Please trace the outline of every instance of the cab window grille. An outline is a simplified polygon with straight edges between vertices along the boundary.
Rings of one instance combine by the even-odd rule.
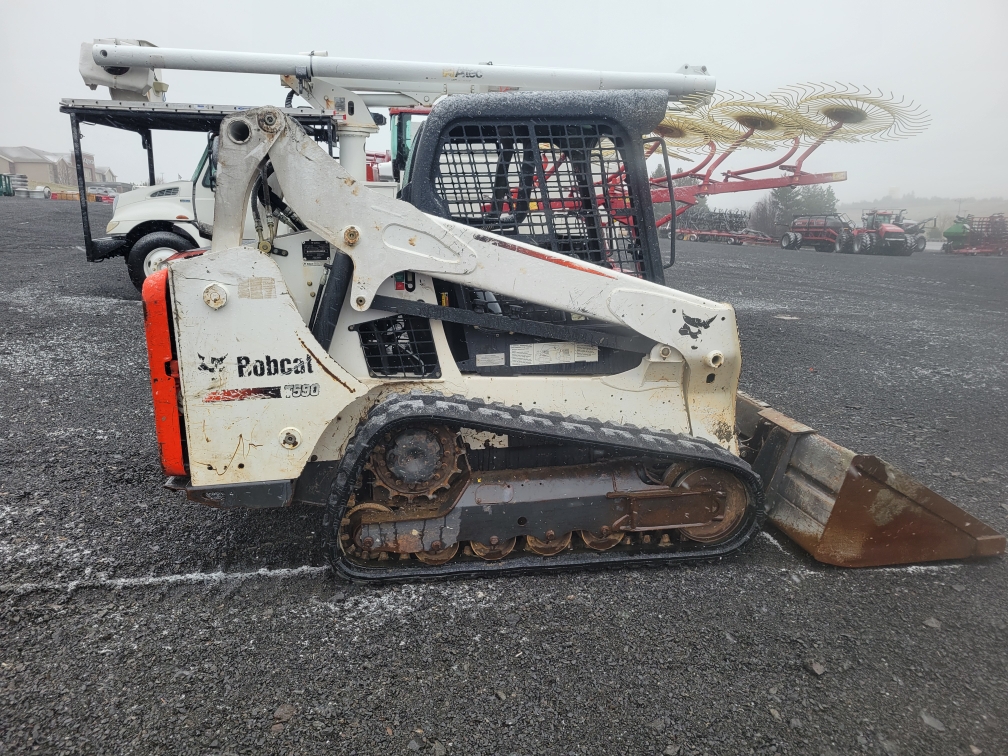
[[[623,140],[606,124],[544,123],[538,122],[464,123],[447,130],[442,139],[434,183],[436,192],[446,202],[450,217],[458,222],[525,241],[557,252],[632,275],[644,277],[644,261],[641,244],[642,215],[626,177]]]
[[[378,377],[420,377],[429,378],[440,377],[440,369],[430,324],[427,319],[400,314],[393,317],[379,319],[350,327],[358,331],[362,349],[370,375]]]

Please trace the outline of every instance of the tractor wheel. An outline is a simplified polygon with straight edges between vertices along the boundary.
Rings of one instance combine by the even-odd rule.
[[[159,231],[150,233],[137,240],[132,247],[126,257],[127,268],[132,282],[138,291],[142,291],[143,285],[146,278],[158,270],[161,265],[176,253],[193,249],[194,245],[188,240],[172,232]]]
[[[832,251],[836,253],[850,253],[852,249],[852,236],[849,231],[842,230],[837,236],[834,242]]]
[[[916,236],[914,241],[914,245],[916,252],[921,253],[925,251],[927,244],[927,240],[925,235],[920,234]]]
[[[896,256],[908,256],[912,255],[916,248],[916,246],[911,239],[905,239],[902,244],[898,243],[886,245],[890,251],[889,254]]]
[[[787,250],[791,248],[792,236],[791,232],[785,232],[782,236],[780,242],[780,246],[783,250]]]
[[[794,233],[793,235],[794,237],[792,245],[792,249],[800,250],[802,248],[803,240],[803,235],[800,233]]]
[[[858,253],[867,255],[870,254],[874,254],[875,244],[876,240],[874,235],[870,233],[864,233],[866,234],[861,234],[856,237],[859,244]]]

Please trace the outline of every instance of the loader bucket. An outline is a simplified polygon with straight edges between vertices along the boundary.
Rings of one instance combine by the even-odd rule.
[[[820,562],[845,567],[867,567],[993,556],[1005,553],[1005,537],[881,459],[846,449],[817,434],[815,430],[779,413],[764,403],[738,392],[737,419],[742,454],[765,483],[767,516],[778,528]]]

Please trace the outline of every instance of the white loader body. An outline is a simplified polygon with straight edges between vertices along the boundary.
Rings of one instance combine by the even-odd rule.
[[[440,377],[415,382],[421,390],[691,435],[737,451],[734,430],[735,399],[741,360],[733,308],[423,213],[407,203],[368,191],[276,109],[262,108],[224,122],[212,251],[169,263],[170,286],[192,486],[200,486],[296,479],[308,461],[339,459],[350,435],[372,405],[389,391],[404,392],[409,382],[370,377],[353,325],[389,314],[369,308],[375,295],[435,304],[432,276],[509,294],[586,318],[626,326],[655,344],[633,369],[611,376],[529,376],[489,377],[459,373],[439,322],[431,322],[441,369]],[[273,240],[287,255],[265,254],[241,242],[249,191],[261,161],[268,155],[287,201],[311,230]],[[325,240],[354,260],[353,282],[328,353],[316,341],[307,325],[326,268],[301,257],[302,244],[310,238]],[[393,277],[404,270],[417,274],[414,291],[397,290]],[[242,144],[234,139],[236,120],[248,128],[249,136]],[[535,354],[531,359],[565,359],[564,355]],[[701,328],[685,329],[687,319],[701,322]]]

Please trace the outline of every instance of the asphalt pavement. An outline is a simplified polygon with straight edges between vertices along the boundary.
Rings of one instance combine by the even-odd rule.
[[[771,529],[734,557],[694,566],[378,587],[343,584],[328,573],[319,543],[321,511],[226,512],[204,508],[163,489],[154,435],[141,306],[121,260],[86,263],[76,203],[0,198],[0,525],[0,753],[277,754],[998,754],[1008,751],[1007,560],[854,571],[819,566]],[[1002,532],[1008,531],[1008,377],[1008,259],[919,254],[909,258],[858,257],[768,248],[679,243],[669,285],[736,305],[743,349],[743,389],[854,450],[875,452]],[[111,214],[107,206],[91,206],[99,233]]]

